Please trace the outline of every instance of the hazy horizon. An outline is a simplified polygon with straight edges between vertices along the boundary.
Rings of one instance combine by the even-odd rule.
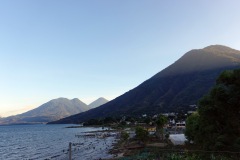
[[[18,110],[11,110],[7,112],[1,114],[0,117],[4,118],[6,117],[13,116],[24,113],[25,112],[29,111],[33,109],[37,108],[43,104],[49,102],[50,101],[54,99],[50,99],[50,100],[47,101],[42,103],[42,104],[36,104],[36,106],[27,106],[23,108],[19,108]],[[83,100],[79,98],[78,99],[84,103],[88,105],[95,101],[99,98],[101,98],[101,97],[99,97],[95,99],[91,98],[93,99],[87,99]],[[63,97],[59,97],[57,98],[53,98],[55,99],[62,98],[66,98],[70,100],[75,98],[77,97],[71,98]],[[116,97],[109,99],[108,99],[104,97],[102,97],[103,98],[104,98],[109,101],[115,98],[116,98]]]

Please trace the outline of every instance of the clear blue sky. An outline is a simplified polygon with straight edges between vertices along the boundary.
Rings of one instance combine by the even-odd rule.
[[[84,102],[89,103],[101,96],[110,99],[117,97],[140,84],[178,59],[186,52],[195,48],[201,48],[213,44],[222,44],[240,50],[240,0],[203,0],[199,1],[185,0],[87,0],[63,0],[0,0],[0,7],[0,115],[4,116],[21,112],[38,106],[54,98],[63,97],[71,99],[76,97]]]

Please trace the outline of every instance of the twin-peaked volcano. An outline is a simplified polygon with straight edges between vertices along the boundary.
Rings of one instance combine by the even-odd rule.
[[[72,99],[72,100],[65,98],[59,98],[51,100],[45,103],[34,109],[28,111],[24,113],[12,116],[2,118],[0,115],[0,125],[19,124],[31,124],[46,123],[51,121],[55,121],[63,118],[83,112],[84,112],[90,109],[95,108],[108,102],[109,101],[102,97],[100,98],[99,98],[90,104],[88,106],[77,98]]]
[[[84,103],[76,98],[70,100],[66,98],[57,98],[59,99],[55,99],[48,101],[50,102],[45,103],[38,107],[27,112],[13,116],[8,117],[0,119],[0,125],[13,124],[27,124],[46,123],[52,121],[53,121],[66,117],[82,112],[86,111],[90,108]]]

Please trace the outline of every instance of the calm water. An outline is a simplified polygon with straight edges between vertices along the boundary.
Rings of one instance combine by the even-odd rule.
[[[83,131],[84,132],[102,130],[102,128],[65,128],[70,125],[16,125],[12,126],[0,126],[0,160],[22,160],[20,159],[28,160],[42,159],[46,160],[48,159],[61,160],[68,159],[68,147],[70,142],[77,144],[72,147],[73,153],[73,159],[78,160],[90,160],[102,158],[109,158],[113,156],[108,154],[108,149],[110,149],[115,137],[110,137],[102,139],[98,138],[88,138],[74,135],[84,135]]]

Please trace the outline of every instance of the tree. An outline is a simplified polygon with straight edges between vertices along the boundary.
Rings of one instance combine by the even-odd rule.
[[[146,117],[144,120],[144,123],[149,124],[151,122],[151,118],[150,117]]]
[[[147,137],[148,139],[149,132],[142,127],[138,126],[135,128],[135,130],[136,138],[142,141],[146,141]]]
[[[117,120],[112,117],[107,117],[103,119],[103,123],[106,124],[110,124],[116,122],[116,121]]]
[[[98,119],[92,119],[88,120],[88,121],[83,124],[87,126],[90,125],[97,125],[101,124]]]
[[[121,134],[121,139],[125,141],[129,138],[129,134],[125,131],[122,131]]]
[[[122,121],[119,123],[123,126],[125,126],[127,124],[126,121]]]
[[[190,139],[193,138],[195,143],[201,146],[202,148],[212,150],[238,150],[239,152],[240,146],[240,70],[235,70],[231,71],[226,71],[221,74],[217,80],[216,84],[209,94],[202,98],[199,103],[199,110],[198,108],[199,115],[198,124],[190,126],[190,130],[187,125],[187,130],[189,130],[196,134],[194,137],[189,137]]]
[[[163,134],[163,128],[164,126],[168,121],[167,117],[166,117],[162,115],[161,115],[157,118],[156,125],[156,136],[162,139],[162,141],[164,137]]]
[[[198,126],[199,120],[199,116],[198,112],[192,114],[187,118],[186,122],[186,126],[185,135],[189,142],[192,141],[194,141],[195,137],[198,133],[197,132],[199,128],[199,124]]]

